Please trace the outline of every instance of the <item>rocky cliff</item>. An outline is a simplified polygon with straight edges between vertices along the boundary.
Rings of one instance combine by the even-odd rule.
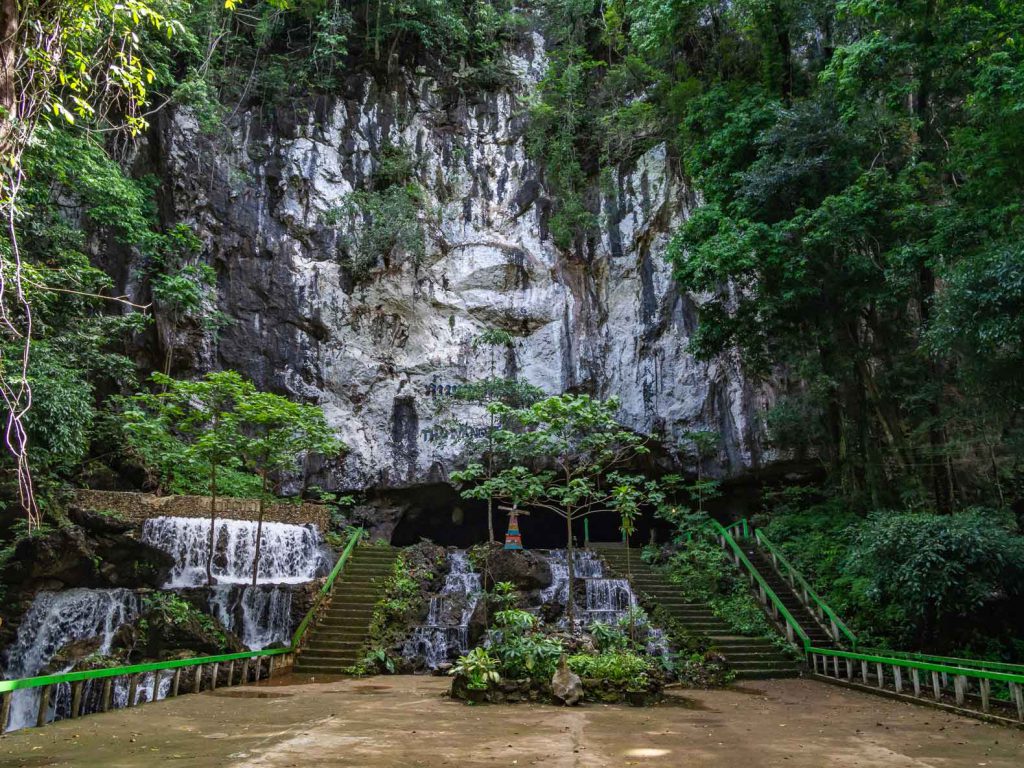
[[[543,42],[536,34],[509,56],[515,84],[494,92],[468,93],[447,87],[421,70],[387,77],[353,76],[343,94],[275,110],[238,111],[228,135],[207,136],[187,109],[164,117],[153,148],[166,184],[165,218],[190,223],[203,241],[203,257],[217,269],[219,309],[233,320],[216,337],[193,338],[178,365],[193,368],[229,367],[245,372],[262,386],[320,404],[352,450],[342,464],[319,469],[326,487],[398,487],[443,479],[458,459],[456,447],[433,438],[439,390],[496,373],[521,377],[551,394],[569,390],[622,398],[623,421],[640,431],[664,433],[669,455],[685,430],[708,429],[722,433],[721,451],[711,470],[735,476],[766,462],[760,419],[770,393],[747,382],[733,359],[699,364],[686,351],[699,299],[677,291],[662,253],[674,227],[685,217],[694,198],[662,146],[617,171],[594,195],[600,202],[601,236],[573,253],[556,249],[545,227],[550,206],[540,169],[527,155],[524,143],[529,97],[547,68]],[[415,176],[428,194],[421,221],[427,234],[424,258],[385,266],[356,282],[339,257],[349,233],[331,214],[373,175],[384,146],[405,146],[415,161]],[[473,338],[490,328],[505,329],[516,338],[510,350],[474,349]],[[478,414],[461,414],[470,425]]]

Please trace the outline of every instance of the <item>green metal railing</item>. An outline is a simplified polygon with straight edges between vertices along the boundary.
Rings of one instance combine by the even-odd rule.
[[[81,716],[83,685],[90,681],[102,680],[104,683],[100,701],[100,711],[107,711],[111,708],[114,679],[123,677],[128,679],[129,687],[126,706],[135,707],[139,677],[150,672],[154,673],[152,701],[156,700],[156,693],[159,689],[161,672],[174,671],[169,696],[178,696],[182,669],[197,668],[192,678],[192,691],[199,692],[202,688],[204,672],[211,667],[207,689],[216,689],[220,664],[230,664],[225,678],[228,685],[234,684],[235,662],[242,661],[239,685],[255,675],[256,680],[263,678],[262,659],[268,659],[265,678],[273,674],[274,657],[289,655],[293,652],[290,647],[157,662],[0,681],[0,734],[7,727],[14,691],[42,688],[36,716],[36,726],[43,726],[47,721],[51,695],[58,686],[66,684],[71,686],[70,718]]]
[[[215,690],[222,665],[227,664],[226,683],[234,686],[236,662],[243,662],[238,684],[272,676],[276,657],[291,657],[299,648],[304,635],[322,602],[330,593],[338,576],[342,571],[365,532],[359,528],[352,530],[347,543],[308,612],[293,635],[290,647],[148,663],[0,681],[0,734],[6,729],[9,718],[13,694],[17,691],[42,688],[35,725],[46,724],[51,702],[51,695],[60,685],[71,685],[70,717],[74,718],[83,714],[82,709],[84,686],[91,681],[103,681],[99,711],[108,711],[112,705],[113,682],[117,678],[127,678],[129,687],[126,707],[135,707],[140,676],[154,672],[153,689],[149,701],[156,701],[162,672],[173,672],[169,697],[178,696],[183,670],[196,668],[191,680],[192,692],[203,691],[203,678],[209,668],[207,690]],[[265,676],[263,672],[263,659],[267,659]]]
[[[752,582],[757,584],[759,597],[763,605],[768,606],[774,618],[784,621],[787,639],[794,645],[800,645],[805,654],[810,649],[811,643],[808,636],[777,595],[771,588],[757,569],[750,561],[729,530],[737,527],[742,531],[750,532],[743,521],[734,524],[727,529],[715,520],[710,520],[710,526],[717,535],[722,545],[731,550],[736,563],[743,566]]]
[[[949,666],[949,667],[978,669],[1013,674],[1024,674],[1024,664],[1018,664],[965,658],[961,657],[951,657],[920,653],[873,648],[861,648],[860,651],[867,654],[905,659]]]
[[[814,673],[833,679],[855,682],[898,694],[913,692],[914,697],[924,700],[926,688],[937,703],[943,703],[950,698],[957,707],[979,711],[985,714],[993,714],[993,703],[1006,707],[1006,716],[1012,719],[1015,711],[1017,721],[1024,724],[1024,673],[1013,673],[945,664],[913,659],[903,655],[877,654],[811,647],[807,650]],[[1005,700],[994,695],[993,684],[1005,686],[1008,694]],[[855,674],[855,662],[859,669],[859,675]],[[928,673],[928,678],[922,680],[922,673]],[[908,671],[910,680],[904,676]],[[976,690],[971,690],[972,681]]]
[[[292,648],[297,650],[300,646],[306,631],[313,620],[322,602],[331,593],[335,580],[344,568],[353,551],[365,534],[363,528],[356,528],[351,530],[348,541],[324,584],[318,592],[311,607],[302,620],[293,635],[291,643]]]
[[[816,613],[823,623],[827,617],[832,637],[838,642],[843,642],[844,637],[852,649],[856,650],[858,641],[856,636],[821,597],[816,592],[799,571],[797,571],[761,530],[755,530],[754,537],[771,557],[776,568],[808,609]]]

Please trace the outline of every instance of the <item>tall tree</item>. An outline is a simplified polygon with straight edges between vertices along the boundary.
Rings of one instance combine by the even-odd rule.
[[[568,574],[567,614],[571,628],[575,629],[574,591],[575,583],[574,562],[575,546],[573,528],[575,522],[593,514],[619,511],[621,506],[632,499],[631,495],[616,489],[628,484],[630,479],[615,473],[648,452],[645,437],[626,429],[615,419],[620,405],[615,398],[600,402],[586,395],[565,394],[544,399],[526,408],[513,409],[494,402],[488,407],[501,417],[506,427],[495,432],[496,445],[520,463],[484,480],[464,493],[469,497],[484,499],[490,497],[507,500],[514,508],[539,509],[556,515],[565,520]],[[538,469],[528,469],[527,462]]]
[[[237,415],[243,436],[240,445],[246,466],[258,474],[261,480],[257,529],[252,570],[252,584],[256,586],[261,549],[261,541],[266,499],[270,493],[270,475],[296,469],[301,456],[311,453],[332,457],[348,449],[337,437],[327,423],[321,408],[314,405],[296,403],[273,393],[253,391],[245,393],[237,405]]]
[[[457,386],[453,392],[439,403],[443,407],[450,407],[455,404],[473,405],[483,409],[483,418],[469,420],[453,418],[439,425],[436,431],[441,439],[450,439],[461,444],[465,454],[481,456],[482,461],[471,463],[465,470],[452,473],[451,478],[456,483],[475,482],[492,478],[499,469],[502,457],[495,434],[501,426],[501,412],[489,407],[492,403],[511,408],[523,408],[541,399],[543,393],[539,388],[512,377],[499,377],[496,373],[496,353],[501,350],[511,353],[513,338],[507,331],[492,329],[477,336],[473,342],[473,350],[486,350],[489,362],[489,373],[485,379]],[[496,540],[493,516],[494,497],[486,498],[489,542],[493,544]]]
[[[160,434],[169,434],[184,442],[183,458],[200,462],[206,467],[210,505],[209,549],[206,566],[207,583],[211,586],[215,583],[213,569],[215,546],[219,467],[239,467],[241,451],[245,441],[241,428],[240,406],[256,394],[255,386],[235,371],[210,372],[197,381],[179,380],[157,373],[151,377],[152,383],[163,391],[140,393],[133,398],[136,409],[126,413],[126,428],[145,440]]]

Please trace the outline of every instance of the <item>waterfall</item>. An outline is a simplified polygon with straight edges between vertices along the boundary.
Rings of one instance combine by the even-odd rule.
[[[95,637],[101,639],[97,651],[101,654],[109,653],[114,634],[121,625],[135,618],[140,611],[140,598],[128,589],[72,589],[60,592],[41,592],[35,599],[19,627],[15,640],[5,653],[4,677],[10,679],[35,676],[43,671],[57,652],[69,643]],[[40,690],[27,689],[13,693],[8,731],[35,724],[39,702]],[[57,692],[48,719],[52,719],[68,706],[69,686],[62,685]],[[69,665],[61,671],[70,669]]]
[[[425,624],[415,628],[403,646],[402,655],[406,658],[422,657],[428,669],[435,669],[469,650],[468,631],[469,623],[478,602],[481,589],[480,575],[474,572],[467,554],[464,550],[448,553],[447,559],[449,570],[440,593],[430,598],[429,612]]]
[[[303,526],[264,521],[257,583],[295,584],[309,581],[324,573],[329,567],[322,540],[313,525]],[[166,588],[206,585],[206,568],[209,552],[209,520],[199,518],[159,517],[145,521],[142,532],[142,540],[172,555],[176,561]],[[251,521],[218,519],[215,525],[213,571],[215,581],[224,584],[246,584],[251,582],[257,524]]]
[[[585,602],[582,607],[576,602],[574,606],[577,622],[584,627],[596,621],[613,625],[637,604],[636,598],[627,580],[605,577],[603,562],[592,551],[576,549],[573,558],[575,580],[585,585]],[[564,606],[568,603],[568,570],[566,550],[552,550],[547,554],[552,573],[552,583],[539,594],[542,602],[554,602]]]
[[[210,589],[209,603],[212,614],[251,650],[260,650],[274,643],[287,643],[292,629],[292,590],[289,586],[273,585],[244,586],[238,585],[219,585]]]

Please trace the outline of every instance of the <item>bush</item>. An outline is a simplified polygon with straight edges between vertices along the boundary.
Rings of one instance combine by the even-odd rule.
[[[857,528],[845,564],[850,586],[862,609],[875,605],[881,608],[881,618],[890,621],[898,618],[906,641],[911,635],[919,647],[931,645],[942,636],[955,633],[960,626],[981,620],[990,607],[1003,601],[1016,606],[1024,595],[1024,541],[1011,521],[990,510],[974,509],[951,515],[943,515],[920,512],[875,512]],[[867,614],[878,616],[877,609]]]
[[[639,690],[646,689],[653,666],[651,659],[630,651],[606,651],[596,655],[584,654],[574,654],[568,658],[568,667],[582,678],[602,680],[626,685]]]

